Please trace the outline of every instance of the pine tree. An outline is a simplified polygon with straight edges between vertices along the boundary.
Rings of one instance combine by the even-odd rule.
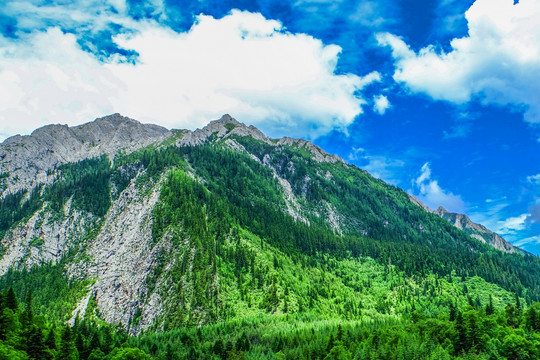
[[[489,300],[489,301],[487,305],[486,306],[486,310],[485,308],[486,315],[493,315],[495,311],[493,303],[493,299],[491,294],[490,293]]]
[[[326,350],[326,354],[330,353],[331,349],[333,348],[335,344],[335,340],[333,334],[331,334],[329,340]]]
[[[227,358],[227,354],[225,350],[225,347],[223,341],[220,336],[216,342],[215,343],[213,349],[214,353],[218,356],[223,360],[224,360]]]
[[[33,325],[32,299],[32,294],[30,290],[27,295],[26,304],[23,312],[21,316],[22,334],[23,341],[23,345],[27,350],[31,346],[30,344],[32,336],[36,336],[35,332],[35,328]],[[42,337],[41,329],[39,331]],[[40,340],[43,341],[43,339]]]
[[[344,332],[341,324],[338,325],[337,336],[337,341],[339,341],[343,342],[343,338]]]
[[[6,310],[5,302],[5,298],[1,292],[0,293],[0,339],[1,341],[6,340],[7,334],[7,330],[8,320],[6,315],[4,312],[5,308]]]
[[[5,306],[15,312],[18,308],[18,303],[17,298],[13,289],[13,288],[10,287],[7,293],[5,301]]]
[[[534,306],[530,306],[527,310],[525,314],[525,322],[526,328],[530,331],[536,331],[540,330],[537,327],[539,323],[539,316]]]
[[[73,334],[70,327],[66,326],[62,335],[59,351],[57,359],[60,360],[76,360],[78,356],[75,355],[77,351],[74,343]]]
[[[26,348],[26,351],[30,359],[43,360],[49,358],[44,341],[42,330],[35,326],[32,326],[30,330]]]
[[[481,337],[482,339],[482,332],[479,325],[478,312],[476,311],[469,311],[464,314],[464,320],[466,335],[466,348],[470,351],[479,352],[477,351],[482,350]]]
[[[53,326],[49,332],[49,333],[46,340],[45,339],[45,344],[47,347],[48,348],[52,350],[56,350],[57,349],[55,331],[55,326]]]
[[[452,323],[453,322],[456,320],[456,313],[457,309],[455,304],[452,301],[449,306],[449,319]]]
[[[237,339],[237,340],[235,348],[236,350],[246,352],[250,350],[251,346],[250,342],[245,332]]]
[[[505,311],[507,322],[508,325],[514,328],[516,328],[518,324],[518,316],[516,308],[511,304],[507,304],[506,308],[505,306]]]
[[[458,311],[456,315],[455,325],[456,333],[457,331],[454,347],[456,354],[457,355],[458,355],[467,350],[466,341],[466,331],[462,314]]]

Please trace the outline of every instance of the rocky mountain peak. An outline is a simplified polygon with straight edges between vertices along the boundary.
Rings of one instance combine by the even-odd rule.
[[[345,161],[340,157],[336,155],[332,155],[328,153],[322,149],[318,146],[309,141],[303,139],[299,139],[291,138],[286,136],[278,140],[278,144],[281,145],[295,146],[299,148],[302,148],[308,151],[312,154],[314,160],[318,162],[328,162],[333,163],[340,162],[345,163]]]
[[[26,136],[17,135],[9,138],[0,144],[0,173],[9,175],[0,188],[0,193],[4,194],[22,189],[29,189],[39,184],[50,181],[47,171],[54,168],[60,164],[78,161],[107,154],[111,159],[120,149],[128,153],[157,141],[171,136],[169,130],[160,126],[142,123],[119,114],[113,114],[95,120],[91,122],[73,127],[58,124],[45,126],[38,129]]]
[[[435,211],[435,213],[441,214],[448,213],[448,212],[443,206],[439,206]]]
[[[193,132],[186,133],[177,143],[178,146],[193,146],[200,145],[212,138],[213,135],[217,139],[227,138],[234,135],[241,136],[248,136],[274,146],[291,146],[304,149],[311,153],[314,160],[318,162],[332,162],[330,163],[340,162],[345,163],[344,160],[336,155],[331,155],[311,142],[303,139],[297,139],[286,136],[280,139],[272,141],[266,135],[253,125],[248,126],[236,120],[228,114],[224,114],[220,119],[211,121],[210,123],[201,129],[198,129]]]
[[[466,233],[470,236],[484,243],[486,243],[502,251],[509,253],[520,253],[524,255],[525,251],[514,246],[505,240],[499,235],[480,224],[473,222],[466,214],[454,213],[447,210],[442,206],[439,206],[436,210],[432,210],[420,201],[419,199],[412,195],[410,195],[410,200],[415,204],[421,207],[428,212],[435,214],[451,223],[453,225]]]
[[[263,141],[269,143],[269,139],[258,129],[252,125],[248,126],[231,117],[229,114],[225,114],[220,119],[212,121],[201,129],[197,129],[192,132],[187,132],[182,138],[177,141],[177,146],[194,146],[201,145],[213,137],[220,139],[229,137],[233,135],[242,136],[250,136],[257,140]]]

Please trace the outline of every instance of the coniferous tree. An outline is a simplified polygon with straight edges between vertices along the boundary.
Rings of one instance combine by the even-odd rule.
[[[456,320],[456,314],[457,310],[456,306],[452,301],[449,306],[449,319],[452,323],[453,322]]]
[[[51,359],[51,355],[47,352],[45,343],[44,342],[42,330],[35,326],[32,326],[30,330],[26,348],[26,351],[30,359],[41,360]]]
[[[505,313],[507,321],[507,324],[515,329],[518,325],[518,313],[514,305],[510,304],[506,304],[508,305],[505,308]]]
[[[462,314],[458,311],[456,315],[455,328],[457,333],[455,342],[454,347],[457,356],[467,350],[467,344],[466,331]]]
[[[530,306],[527,310],[525,314],[525,322],[526,328],[530,331],[536,331],[540,330],[538,326],[540,323],[539,315],[537,311],[534,306]]]
[[[10,287],[7,293],[5,300],[5,306],[15,312],[18,308],[18,303],[17,298],[14,291],[12,287]]]
[[[36,339],[37,337],[35,329],[33,325],[32,299],[32,293],[30,290],[27,295],[25,307],[20,319],[22,327],[22,331],[23,345],[26,349],[29,349],[32,335]],[[43,342],[41,330],[39,330],[41,337],[41,342]]]
[[[489,296],[489,301],[486,307],[485,311],[487,316],[494,314],[495,310],[493,303],[493,298],[491,294]]]
[[[56,350],[57,349],[55,331],[55,326],[53,326],[50,330],[45,341],[45,345],[48,346],[46,347],[52,350]]]
[[[4,311],[6,308],[5,303],[5,299],[2,293],[0,291],[0,340],[6,340],[7,334],[8,319]]]
[[[223,360],[224,360],[227,358],[227,354],[225,348],[225,346],[220,336],[216,341],[213,348],[214,353],[218,356]]]
[[[335,344],[335,340],[333,334],[331,334],[329,340],[326,350],[326,354],[330,353],[331,349],[333,348]]]
[[[77,350],[74,343],[73,334],[70,326],[65,326],[61,339],[58,355],[58,360],[77,360],[78,356],[77,355]]]

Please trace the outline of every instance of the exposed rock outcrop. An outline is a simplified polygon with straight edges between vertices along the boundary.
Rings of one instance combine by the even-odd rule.
[[[31,135],[25,136],[16,135],[5,140],[0,146],[0,174],[8,174],[7,178],[3,180],[2,196],[23,189],[30,189],[39,184],[48,184],[55,178],[50,171],[60,164],[74,162],[107,154],[112,159],[118,151],[122,150],[128,153],[158,141],[162,141],[171,136],[171,132],[161,126],[149,124],[142,124],[135,120],[117,114],[113,114],[79,126],[69,127],[65,125],[48,125],[34,131]]]
[[[441,206],[439,206],[437,210],[432,210],[413,195],[409,195],[411,202],[421,207],[428,212],[433,213],[446,220],[475,239],[488,244],[499,250],[509,253],[515,253],[526,254],[524,250],[514,246],[505,240],[499,235],[486,228],[485,226],[473,222],[467,215],[450,212]]]
[[[526,253],[523,250],[514,246],[505,240],[499,235],[491,231],[484,226],[483,225],[472,222],[468,216],[464,214],[453,213],[448,211],[441,206],[433,212],[451,223],[459,229],[462,230],[472,237],[484,243],[486,243],[498,249],[508,253]]]

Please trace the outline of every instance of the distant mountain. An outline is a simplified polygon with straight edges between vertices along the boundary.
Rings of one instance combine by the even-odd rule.
[[[523,254],[528,253],[524,250],[514,246],[505,240],[499,235],[486,228],[485,226],[472,222],[468,216],[464,214],[450,212],[441,206],[439,206],[436,210],[432,210],[424,204],[420,202],[417,198],[411,195],[411,200],[425,210],[433,213],[448,221],[452,224],[472,237],[482,242],[490,245],[499,250],[509,253],[518,253]]]
[[[133,335],[166,332],[171,344],[181,340],[182,357],[231,357],[234,351],[250,352],[248,342],[256,345],[250,356],[279,354],[295,359],[303,354],[291,329],[305,329],[302,339],[314,337],[309,346],[320,359],[346,339],[371,333],[379,326],[414,326],[408,321],[428,318],[436,322],[446,317],[450,308],[482,312],[486,303],[501,309],[508,304],[528,303],[540,299],[540,259],[513,247],[482,226],[472,223],[466,216],[428,208],[402,190],[384,182],[305,140],[288,138],[272,139],[227,115],[196,131],[163,129],[114,114],[77,127],[54,125],[35,130],[30,136],[15,136],[0,144],[0,291],[13,287],[18,294],[32,293],[36,309],[47,321],[90,322],[116,325]],[[441,335],[439,351],[459,356],[468,343],[456,343],[451,329]],[[230,334],[230,328],[252,328],[250,335]],[[79,346],[83,349],[91,330],[80,331]],[[145,347],[158,358],[173,358],[156,352],[152,344]],[[233,341],[238,345],[214,343],[216,338]],[[415,346],[426,343],[419,334]],[[330,331],[342,340],[329,340]],[[342,325],[352,332],[345,336]]]
[[[514,246],[505,240],[499,235],[486,228],[485,226],[472,222],[467,215],[449,212],[441,206],[435,212],[435,213],[472,237],[488,244],[502,251],[510,253],[519,253],[524,255],[525,251],[519,248]]]

